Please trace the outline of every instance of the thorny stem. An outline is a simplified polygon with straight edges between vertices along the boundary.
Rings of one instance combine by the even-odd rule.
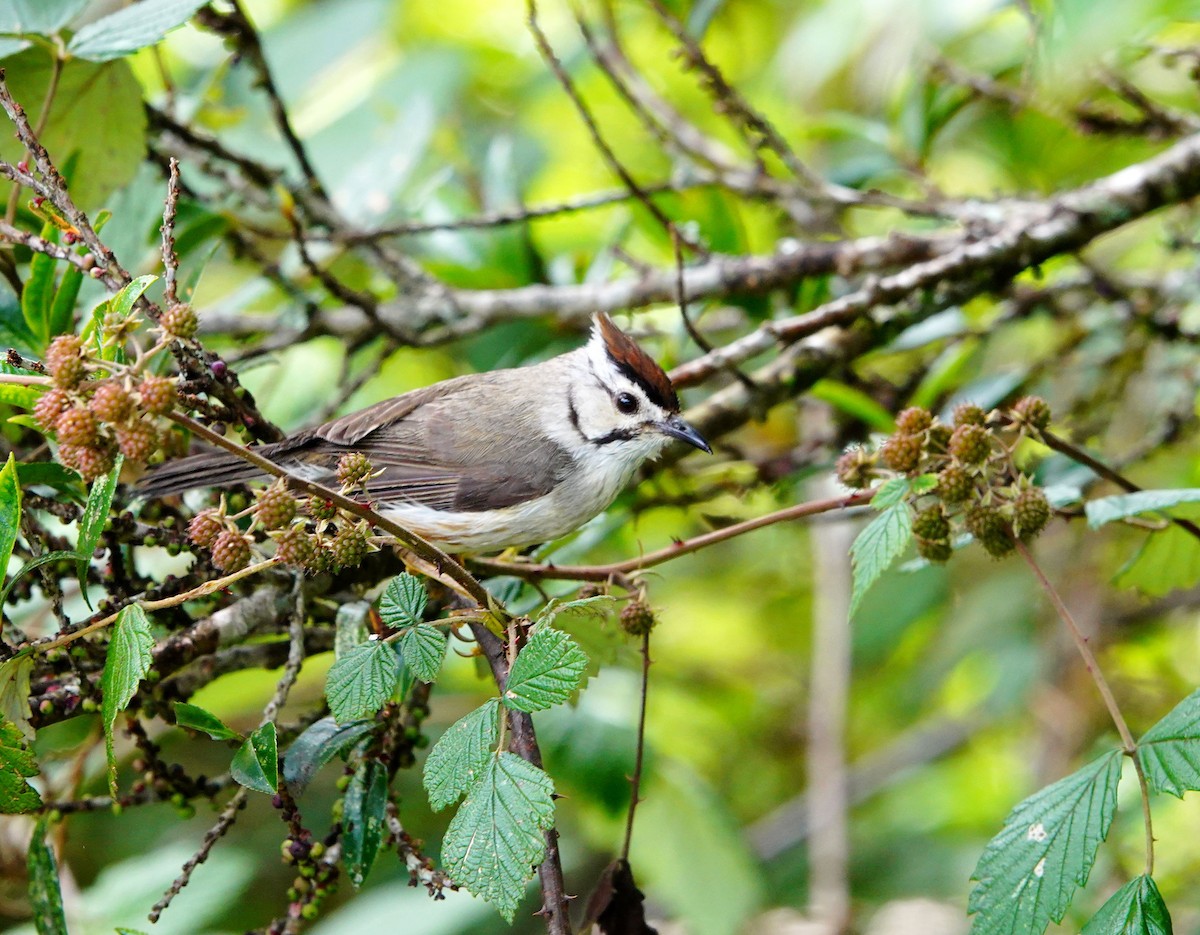
[[[1154,863],[1154,842],[1149,799],[1149,788],[1140,759],[1137,755],[1138,746],[1090,647],[1088,638],[1079,627],[1057,591],[1041,569],[1024,543],[1017,539],[1015,543],[1016,548],[1045,592],[1071,636],[1099,692],[1120,736],[1124,754],[1132,759],[1138,780],[1141,795],[1146,849],[1145,872],[1147,876],[1152,875]]]
[[[628,862],[636,809],[640,799],[640,789],[644,763],[645,741],[645,730],[647,707],[649,670],[651,664],[650,651],[650,631],[643,635],[641,647],[642,666],[639,709],[634,770],[630,778],[631,796],[626,818],[625,834],[621,854],[622,860]]]

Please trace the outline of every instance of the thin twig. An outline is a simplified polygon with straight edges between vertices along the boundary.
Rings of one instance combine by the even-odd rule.
[[[628,862],[630,850],[636,810],[640,800],[640,791],[644,765],[645,741],[649,672],[651,664],[650,651],[650,640],[651,630],[643,634],[640,650],[642,658],[642,665],[639,698],[639,710],[636,740],[634,769],[630,779],[630,803],[627,811],[624,837],[620,858]]]
[[[174,156],[169,159],[169,178],[163,214],[163,221],[160,230],[162,237],[162,256],[164,268],[164,298],[168,307],[178,303],[176,282],[179,264],[175,246],[175,223],[180,193],[180,185],[179,162]]]
[[[1141,794],[1146,849],[1145,872],[1147,876],[1152,875],[1154,863],[1154,842],[1149,799],[1149,787],[1138,755],[1138,746],[1091,649],[1088,638],[1082,631],[1055,588],[1046,576],[1024,543],[1017,539],[1015,543],[1016,548],[1045,592],[1072,638],[1121,738],[1123,753],[1133,760]]]

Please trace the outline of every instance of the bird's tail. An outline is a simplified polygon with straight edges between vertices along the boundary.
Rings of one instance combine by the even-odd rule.
[[[191,489],[205,487],[223,487],[242,481],[265,476],[257,467],[228,452],[211,452],[174,460],[170,460],[153,469],[137,482],[137,493],[143,496],[156,497],[180,493]]]

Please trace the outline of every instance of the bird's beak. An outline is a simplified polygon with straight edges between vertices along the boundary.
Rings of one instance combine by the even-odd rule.
[[[678,415],[672,415],[658,424],[659,431],[668,436],[680,440],[697,448],[711,454],[711,448],[702,436],[690,425]]]

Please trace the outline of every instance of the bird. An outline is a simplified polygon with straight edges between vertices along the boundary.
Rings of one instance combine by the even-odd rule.
[[[253,450],[299,478],[332,486],[340,457],[357,451],[367,456],[376,474],[366,486],[375,511],[444,550],[462,554],[483,554],[557,540],[605,510],[644,462],[657,456],[674,439],[711,454],[709,443],[680,414],[680,401],[666,372],[603,312],[594,315],[588,341],[578,348],[535,364],[460,376],[405,393]],[[158,497],[202,487],[221,487],[266,476],[259,468],[223,450],[169,461],[148,472],[137,485],[140,495]]]

